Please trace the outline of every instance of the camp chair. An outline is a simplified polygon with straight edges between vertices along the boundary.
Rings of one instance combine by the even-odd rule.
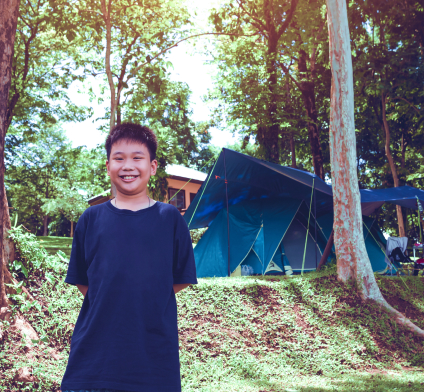
[[[397,263],[394,259],[392,255],[393,250],[397,248],[400,248],[402,252],[403,255],[407,247],[408,239],[407,237],[388,237],[386,245],[386,262],[389,261],[387,264],[388,264],[388,269],[390,269],[390,275],[393,275],[393,269],[395,265],[397,265],[401,267],[401,264]],[[399,275],[399,271],[395,271],[397,272],[395,273]],[[399,268],[395,268],[395,270],[397,269]]]
[[[391,261],[392,265],[396,265],[398,270],[396,272],[397,275],[408,275],[415,270],[413,268],[409,268],[412,266],[408,265],[413,262],[406,256],[404,254],[407,248],[407,244],[408,240],[407,237],[390,237],[387,239],[386,252],[387,258]],[[399,248],[404,259],[399,260],[399,254],[398,257],[394,257],[395,253],[399,253],[400,255],[398,248]],[[404,269],[403,265],[407,263],[408,267]]]

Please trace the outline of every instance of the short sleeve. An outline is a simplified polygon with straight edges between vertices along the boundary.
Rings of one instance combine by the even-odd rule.
[[[85,241],[86,228],[87,214],[87,209],[81,216],[77,222],[73,239],[70,259],[67,274],[65,280],[66,283],[73,285],[79,284],[88,286],[88,281],[87,272],[88,266],[85,257],[85,247],[84,249]]]
[[[173,273],[173,284],[184,284],[188,283],[193,284],[197,284],[195,260],[193,250],[189,229],[184,219],[177,209],[176,211],[176,219],[174,235],[174,250]]]

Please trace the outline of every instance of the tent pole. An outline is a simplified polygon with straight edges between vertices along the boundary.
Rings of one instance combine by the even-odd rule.
[[[231,275],[230,266],[230,234],[229,219],[229,215],[228,196],[228,185],[226,169],[225,150],[223,148],[224,166],[225,179],[226,199],[227,221],[227,228],[228,248],[228,277],[232,276]]]

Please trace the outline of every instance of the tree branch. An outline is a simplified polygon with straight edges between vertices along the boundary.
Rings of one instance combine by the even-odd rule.
[[[174,47],[175,47],[180,43],[189,39],[202,36],[209,35],[224,35],[241,37],[242,36],[248,37],[260,34],[258,30],[257,32],[251,34],[247,34],[225,33],[206,33],[196,34],[182,39],[171,46],[163,50],[157,54],[148,61],[144,62],[134,69],[130,71],[131,73],[127,79],[127,83],[130,78],[134,77],[139,70],[144,66],[161,55]]]
[[[301,86],[300,85],[293,77],[289,72],[289,68],[285,67],[283,63],[277,62],[277,63],[282,69],[286,75],[288,75],[295,84],[299,89],[300,90],[301,90]]]
[[[298,0],[292,0],[291,3],[290,9],[287,14],[287,16],[284,22],[280,27],[277,34],[277,39],[279,39],[283,33],[284,33],[287,28],[293,17],[293,15],[298,3]]]
[[[404,101],[412,107],[418,114],[418,115],[422,115],[421,114],[418,108],[411,103],[407,100],[405,98],[401,97],[398,96],[398,97],[391,98],[391,100],[399,99]]]
[[[267,30],[266,27],[260,19],[254,16],[245,9],[241,1],[239,0],[237,0],[237,2],[242,10],[252,19],[260,26],[260,30]]]

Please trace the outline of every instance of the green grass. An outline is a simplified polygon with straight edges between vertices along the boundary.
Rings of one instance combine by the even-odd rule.
[[[37,236],[37,240],[39,241],[41,246],[43,246],[48,253],[54,256],[58,250],[62,250],[70,258],[72,243],[73,239],[69,237],[47,236]]]
[[[372,305],[361,303],[355,288],[337,281],[334,269],[328,268],[321,272],[292,277],[244,277],[200,279],[198,285],[192,286],[177,294],[179,325],[181,371],[183,392],[202,391],[250,391],[254,392],[295,391],[424,391],[424,341],[395,324],[384,312]],[[36,349],[38,357],[29,359],[15,332],[8,330],[0,344],[0,391],[58,391],[67,363],[70,339],[83,299],[76,287],[63,283],[68,264],[58,259],[48,273],[49,279],[38,276],[21,279],[34,296],[49,309],[47,314],[35,307],[15,299],[16,306],[24,306],[23,312],[42,338],[62,356],[58,361],[42,351],[48,347]],[[420,277],[377,277],[378,283],[389,302],[424,329],[424,279]],[[36,383],[18,385],[13,379],[17,368],[28,365],[37,379]]]

